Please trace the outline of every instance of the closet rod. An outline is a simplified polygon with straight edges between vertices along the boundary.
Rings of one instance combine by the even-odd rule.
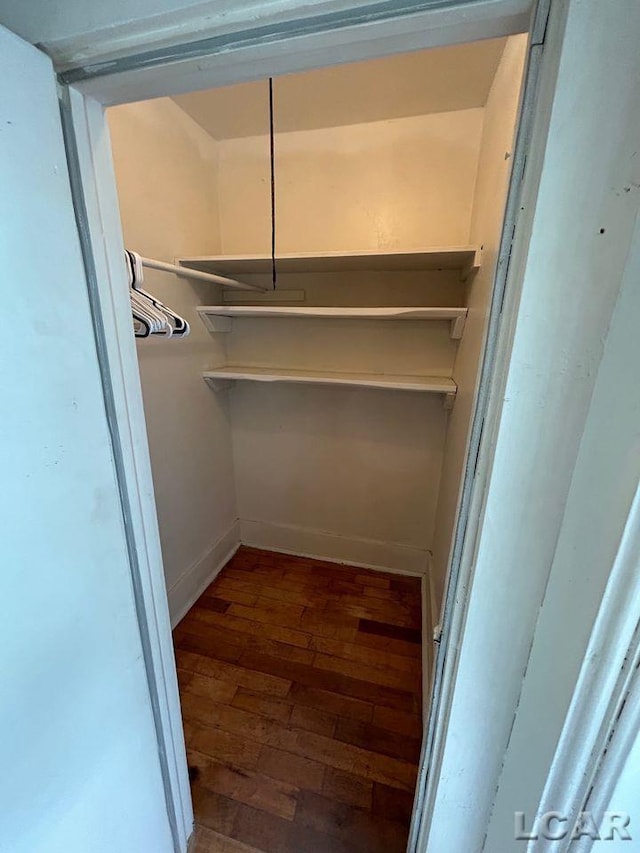
[[[180,276],[222,285],[226,287],[240,290],[263,291],[268,288],[242,282],[229,278],[210,273],[207,273],[149,258],[141,257],[140,259],[144,267],[167,272],[170,272]]]

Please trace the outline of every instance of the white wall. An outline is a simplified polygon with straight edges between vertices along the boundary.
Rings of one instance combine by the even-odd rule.
[[[256,544],[424,572],[427,550],[431,548],[446,422],[441,398],[413,394],[313,388],[239,385],[231,393],[236,480],[243,537]],[[279,134],[276,138],[278,252],[419,247],[468,243],[482,125],[481,108],[413,118]],[[238,320],[225,340],[230,363],[451,376],[456,351],[447,323],[390,323],[331,321]],[[269,144],[266,136],[220,141],[220,211],[222,246],[225,253],[268,252],[270,244]],[[465,289],[454,272],[385,274],[283,275],[279,287],[305,289],[308,304],[383,305],[387,304],[462,305]]]
[[[440,48],[404,52],[372,60],[332,65],[303,73],[279,75],[273,82],[275,130],[280,133],[353,125],[484,107],[504,48],[505,39],[484,39]],[[175,101],[217,140],[256,136],[266,133],[269,121],[268,79],[177,95]]]
[[[410,248],[468,243],[482,122],[482,108],[282,134],[276,135],[277,247],[278,252]],[[270,252],[269,138],[265,135],[220,141],[220,197],[222,250],[227,253]]]
[[[234,444],[240,514],[243,520],[255,521],[274,529],[259,528],[262,535],[278,536],[281,547],[287,530],[291,549],[309,550],[304,544],[321,531],[325,535],[317,555],[416,571],[424,571],[440,471],[445,422],[441,399],[417,394],[308,387],[258,386],[238,386],[233,397]]]
[[[0,341],[0,460],[3,482],[0,498],[1,537],[0,606],[2,613],[0,729],[0,852],[5,853],[132,853],[143,850],[166,853],[173,850],[155,728],[132,582],[132,575],[81,250],[71,196],[54,73],[46,56],[0,29],[0,74],[12,84],[0,87],[0,231],[0,262],[3,272],[3,301],[9,320]],[[161,608],[155,616],[163,624]]]
[[[509,36],[484,112],[482,140],[469,241],[483,247],[481,268],[471,282],[467,302],[469,311],[464,333],[457,352],[453,373],[458,389],[455,405],[449,418],[433,544],[433,557],[431,566],[433,605],[439,611],[443,598],[467,450],[469,434],[486,333],[509,178],[522,75],[526,51],[527,35]]]
[[[144,277],[149,289],[191,323],[191,335],[184,339],[147,339],[138,341],[138,354],[165,571],[173,622],[187,605],[216,564],[232,546],[229,534],[237,516],[228,406],[225,396],[211,394],[200,375],[220,350],[220,344],[207,333],[196,314],[194,306],[219,299],[219,288],[184,281],[170,274],[147,270]],[[108,114],[126,247],[149,257],[172,262],[176,256],[213,253],[219,250],[217,188],[217,144],[169,98],[112,108]]]

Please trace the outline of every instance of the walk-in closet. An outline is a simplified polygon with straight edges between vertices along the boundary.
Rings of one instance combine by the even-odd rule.
[[[180,688],[199,851],[309,851],[405,851],[429,695],[434,632],[438,631],[488,323],[514,146],[527,37],[519,35],[381,58],[110,108],[108,118],[130,283],[140,374]],[[175,319],[156,330],[140,299]]]

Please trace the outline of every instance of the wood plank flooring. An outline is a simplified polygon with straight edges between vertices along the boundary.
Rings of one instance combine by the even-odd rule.
[[[196,824],[192,853],[403,853],[406,848],[421,739],[421,599],[420,580],[242,547],[173,632],[175,645]]]

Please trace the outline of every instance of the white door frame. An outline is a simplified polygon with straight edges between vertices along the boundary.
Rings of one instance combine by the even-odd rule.
[[[511,33],[522,30],[523,3],[516,0],[481,0],[477,2],[405,3],[396,15],[363,21],[358,7],[337,26],[311,31],[293,26],[274,34],[236,33],[237,40],[221,49],[181,59],[178,49],[150,60],[149,56],[133,57],[102,68],[95,66],[65,72],[61,100],[80,229],[83,241],[105,392],[122,495],[141,630],[164,775],[168,808],[178,851],[184,851],[193,823],[176,677],[140,385],[122,258],[122,237],[104,106],[220,85],[407,50]],[[520,332],[527,321],[519,316],[520,291],[526,269],[526,251],[509,272],[507,297],[495,310],[493,364],[486,367],[474,431],[479,449],[475,471],[468,471],[468,511],[461,518],[457,534],[458,547],[448,597],[447,627],[439,655],[440,665],[445,661],[450,675],[441,682],[439,702],[434,706],[430,728],[438,737],[422,766],[433,794],[443,782],[436,771],[447,733],[459,651],[465,635],[476,548],[488,495],[505,469],[493,470],[498,428],[503,428],[504,390],[517,320]],[[530,145],[544,152],[556,73],[563,42],[563,23],[570,0],[552,0],[556,11],[553,49],[541,60],[547,88],[540,92]],[[579,432],[584,405],[580,395],[557,395],[557,376],[538,377],[537,391],[546,399],[547,411],[566,417],[568,407],[575,408],[574,432]],[[550,478],[541,471],[530,471],[529,494],[545,490],[551,510],[555,500],[561,501],[571,472],[568,467]],[[530,230],[542,164],[527,187],[529,204],[523,216],[511,200],[514,222],[524,235]],[[499,703],[519,688],[510,671],[500,688],[487,684],[483,704]],[[415,820],[410,850],[427,849],[427,842],[417,836]],[[513,599],[520,600],[528,583],[514,578]],[[431,818],[433,796],[413,816]],[[545,329],[552,341],[563,332],[557,320]],[[530,524],[546,530],[551,521],[543,512]],[[534,48],[543,38],[535,29]],[[469,838],[466,849],[474,849],[475,839]],[[576,334],[576,349],[585,342]],[[538,610],[539,602],[531,602],[532,611]]]
[[[121,261],[123,251],[121,223],[105,113],[99,101],[82,95],[71,88],[61,88],[61,108],[71,183],[82,247],[102,376],[103,388],[121,497],[142,645],[157,736],[168,812],[176,851],[185,852],[193,827],[193,815],[167,595],[163,566],[137,356],[132,332],[128,288]]]

